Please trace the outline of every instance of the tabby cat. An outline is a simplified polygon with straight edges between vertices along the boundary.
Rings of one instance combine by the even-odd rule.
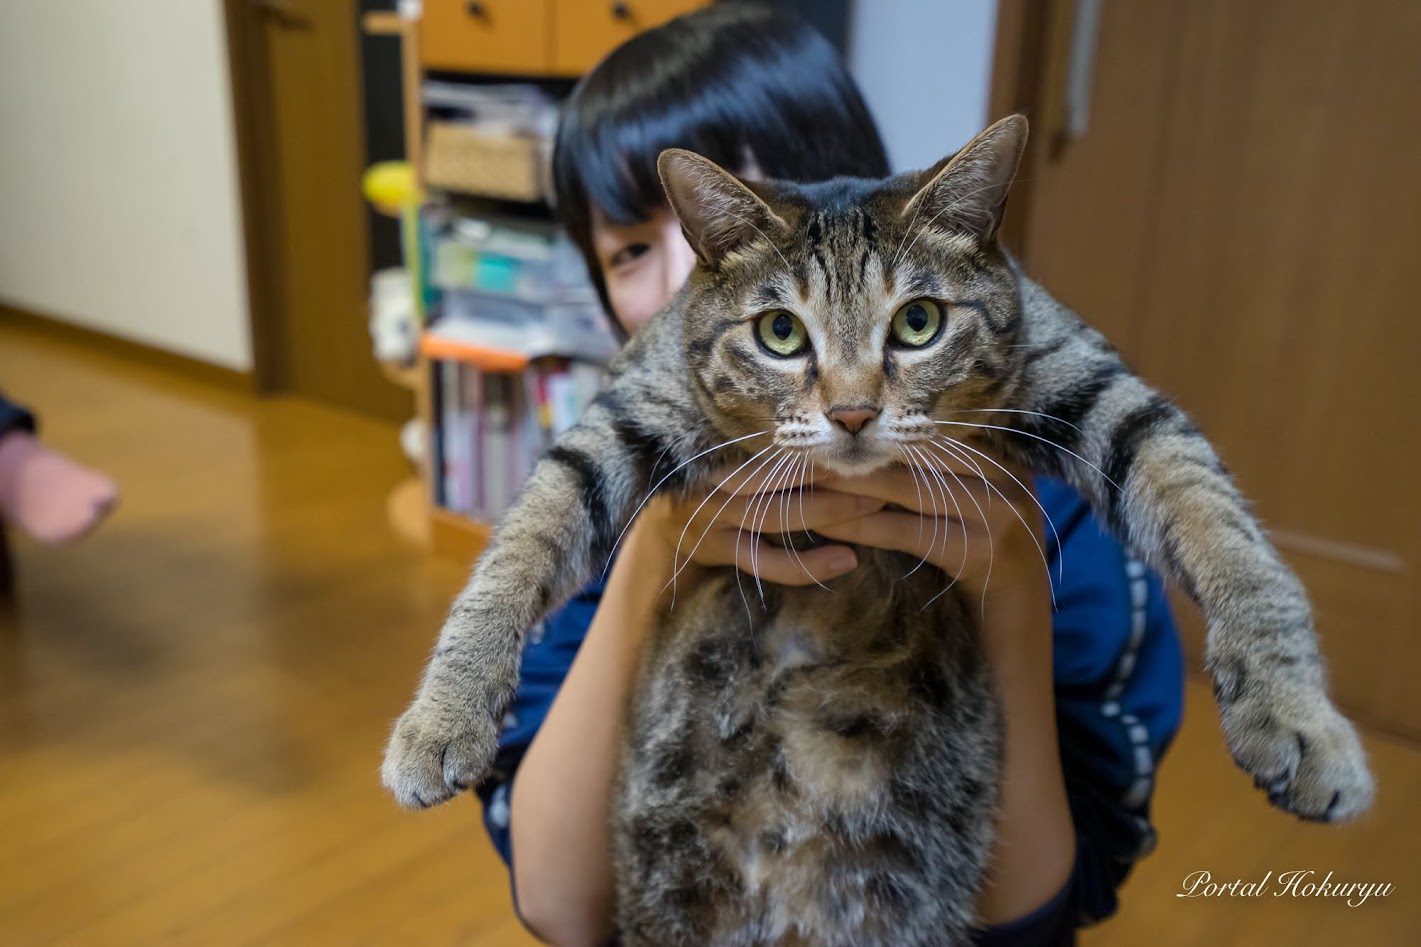
[[[540,463],[453,606],[413,704],[395,726],[382,772],[385,784],[406,807],[432,806],[475,784],[490,766],[500,714],[515,688],[523,633],[600,571],[647,494],[700,486],[725,461],[759,470],[776,458],[811,456],[821,468],[858,475],[897,461],[900,445],[961,451],[940,434],[971,435],[1019,466],[1073,483],[1120,537],[1195,599],[1209,622],[1207,658],[1232,755],[1280,809],[1325,822],[1353,817],[1368,807],[1374,790],[1358,736],[1329,700],[1305,591],[1266,539],[1213,450],[1180,409],[1132,374],[1108,341],[1025,276],[995,240],[1004,202],[1025,144],[1026,121],[1017,115],[997,123],[933,169],[882,180],[744,183],[702,157],[671,149],[658,162],[664,186],[699,261],[685,288],[623,349],[593,406]],[[632,699],[613,813],[619,928],[628,945],[939,945],[966,938],[990,850],[1002,754],[1002,718],[977,634],[972,604],[938,571],[897,552],[859,549],[860,567],[823,588],[771,586],[744,598],[734,569],[722,568],[666,605],[648,637]],[[855,432],[830,422],[826,412],[846,404],[877,415]]]

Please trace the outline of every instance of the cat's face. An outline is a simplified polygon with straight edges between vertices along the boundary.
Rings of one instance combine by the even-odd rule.
[[[698,156],[670,151],[661,158],[662,179],[699,262],[685,290],[683,337],[700,400],[714,423],[727,437],[765,433],[744,443],[749,454],[771,446],[843,474],[864,473],[894,462],[941,458],[937,420],[972,421],[974,411],[1002,405],[1019,371],[1019,300],[1014,275],[994,240],[1001,208],[1025,139],[1025,120],[1015,117],[996,124],[951,159],[928,171],[877,181],[843,179],[805,187],[769,181],[746,185]]]

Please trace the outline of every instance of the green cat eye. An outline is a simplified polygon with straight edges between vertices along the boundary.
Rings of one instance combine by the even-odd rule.
[[[926,299],[919,299],[910,302],[899,308],[891,322],[891,334],[894,341],[904,346],[913,347],[921,347],[932,341],[936,336],[942,324],[942,313],[940,307],[933,301]]]
[[[785,310],[773,310],[761,316],[757,322],[757,330],[760,341],[772,354],[783,357],[788,357],[798,354],[808,346],[808,336],[803,324],[796,316]]]

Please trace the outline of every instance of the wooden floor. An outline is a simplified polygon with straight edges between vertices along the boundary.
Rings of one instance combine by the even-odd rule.
[[[0,630],[0,944],[432,944],[511,945],[531,943],[512,916],[504,869],[488,845],[472,797],[429,813],[405,814],[382,792],[376,773],[386,728],[407,698],[463,569],[403,545],[384,525],[385,494],[406,472],[393,427],[295,400],[258,401],[60,347],[0,328],[0,386],[39,411],[46,440],[113,474],[123,487],[123,505],[109,524],[77,547],[55,551],[17,542],[18,609]]]
[[[124,506],[102,531],[75,548],[54,551],[18,541],[18,606],[0,623],[0,944],[528,945],[511,913],[504,870],[489,848],[471,798],[422,815],[399,812],[379,788],[376,770],[386,728],[405,700],[463,569],[402,545],[384,525],[385,493],[405,472],[392,427],[293,400],[255,401],[0,327],[0,387],[41,410],[46,440],[114,474],[124,489]],[[1269,809],[1224,753],[1206,688],[1193,684],[1185,731],[1164,766],[1157,802],[1161,847],[1128,881],[1119,917],[1084,936],[1087,945],[1421,944],[1417,857],[1421,755],[1415,748],[1367,736],[1381,786],[1377,809],[1363,824],[1342,830],[1298,823]],[[1331,898],[1176,899],[1185,875],[1207,869],[1219,880],[1306,868],[1347,881],[1391,882],[1395,893],[1353,908]]]

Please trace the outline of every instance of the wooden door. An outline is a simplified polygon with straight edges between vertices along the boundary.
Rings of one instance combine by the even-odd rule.
[[[412,395],[388,382],[373,359],[368,329],[369,233],[359,180],[364,167],[357,3],[353,0],[226,0],[241,160],[258,379],[264,391],[294,393],[372,415],[403,421],[413,413]]]
[[[1413,698],[1421,645],[1413,631],[1421,612],[1421,506],[1414,487],[1418,426],[1421,278],[1421,126],[1412,119],[1414,89],[1421,87],[1421,4],[1394,0],[1345,5],[1319,0],[1104,0],[1099,19],[1087,131],[1071,144],[1059,137],[1076,4],[1047,4],[1028,197],[1017,236],[1030,270],[1064,300],[1113,337],[1140,373],[1181,401],[1212,439],[1313,597],[1335,693],[1355,714],[1398,732],[1421,736],[1421,703]],[[1187,644],[1197,660],[1201,652],[1199,628],[1192,622]]]

